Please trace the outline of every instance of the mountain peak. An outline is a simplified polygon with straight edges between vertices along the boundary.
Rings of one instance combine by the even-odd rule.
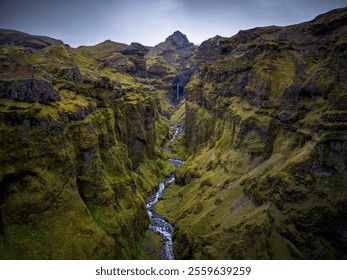
[[[165,42],[170,43],[171,43],[175,46],[179,47],[180,48],[184,48],[190,46],[191,44],[185,35],[179,31],[175,31],[174,33],[167,38]]]

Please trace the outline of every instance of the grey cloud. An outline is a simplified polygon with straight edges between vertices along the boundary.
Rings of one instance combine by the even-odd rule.
[[[335,8],[347,6],[346,0],[332,0],[328,1],[318,0],[193,0],[86,0],[11,0],[1,4],[0,15],[0,27],[14,29],[33,34],[45,35],[61,39],[72,46],[96,44],[107,39],[128,43],[135,41],[148,45],[154,45],[162,41],[175,30],[179,30],[186,34],[189,39],[195,43],[199,43],[204,40],[216,35],[231,36],[240,30],[265,25],[288,25],[312,19],[319,14]]]

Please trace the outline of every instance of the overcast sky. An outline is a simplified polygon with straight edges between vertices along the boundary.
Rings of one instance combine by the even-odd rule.
[[[152,46],[165,40],[169,35],[178,30],[187,35],[188,39],[196,44],[216,35],[229,37],[242,30],[260,26],[275,25],[283,26],[310,20],[322,13],[347,6],[347,0],[2,0],[0,4],[0,28],[13,29],[36,35],[44,35],[62,40],[66,43],[74,47],[81,45],[94,45],[108,39],[129,44],[133,42],[139,42],[145,45]]]

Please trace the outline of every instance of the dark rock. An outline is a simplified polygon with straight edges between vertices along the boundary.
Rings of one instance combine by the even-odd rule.
[[[324,16],[325,18],[336,11],[332,11],[328,13],[327,13],[322,16],[317,17],[315,20],[318,20],[318,22],[312,26],[312,34],[318,36],[320,36],[328,34],[339,28],[344,27],[347,23],[347,14],[344,15],[344,17],[340,17],[336,19],[332,18],[334,19],[327,21],[319,22],[319,19],[320,19],[324,20]]]
[[[187,38],[186,35],[183,34],[179,31],[177,31],[172,34],[172,35],[167,38],[165,42],[173,45],[179,48],[184,48],[188,47],[192,45]]]
[[[214,58],[218,57],[222,52],[221,47],[223,40],[227,39],[220,36],[216,36],[212,38],[205,41],[199,46],[196,57],[198,62],[198,64],[207,63],[211,62]],[[226,46],[225,44],[224,51],[224,52],[228,52],[226,50]]]
[[[123,53],[125,55],[136,55],[143,56],[149,51],[149,47],[147,47],[139,43],[134,42],[130,44],[131,45],[127,47],[123,50],[120,52]]]
[[[52,85],[48,81],[33,78],[32,79],[10,80],[6,80],[0,81],[0,99],[11,99],[15,101],[32,103],[36,102],[45,103],[53,102],[61,100],[59,95],[54,89]]]
[[[66,68],[60,69],[59,74],[59,76],[62,76],[68,80],[73,82],[76,83],[81,83],[83,79],[81,74],[77,65],[74,65],[76,66],[70,68]]]

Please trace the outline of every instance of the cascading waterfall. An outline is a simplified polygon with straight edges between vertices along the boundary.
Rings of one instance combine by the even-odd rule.
[[[150,218],[150,222],[149,229],[150,230],[162,236],[164,240],[163,249],[163,259],[168,260],[174,260],[173,243],[173,238],[172,240],[174,230],[174,226],[156,213],[154,209],[155,204],[159,202],[159,197],[164,194],[166,184],[174,183],[175,179],[175,176],[173,172],[169,177],[159,183],[157,191],[152,196],[148,198],[146,206],[148,214]],[[171,128],[175,129],[173,137],[170,140],[170,142],[173,142],[181,131],[181,129],[175,126],[171,126]],[[177,169],[180,167],[183,161],[176,159],[169,159],[169,161],[173,163]]]
[[[170,140],[171,143],[175,141],[176,137],[182,132],[182,129],[177,127],[173,125],[171,125],[170,128],[173,129],[174,129],[174,133],[171,139]]]

